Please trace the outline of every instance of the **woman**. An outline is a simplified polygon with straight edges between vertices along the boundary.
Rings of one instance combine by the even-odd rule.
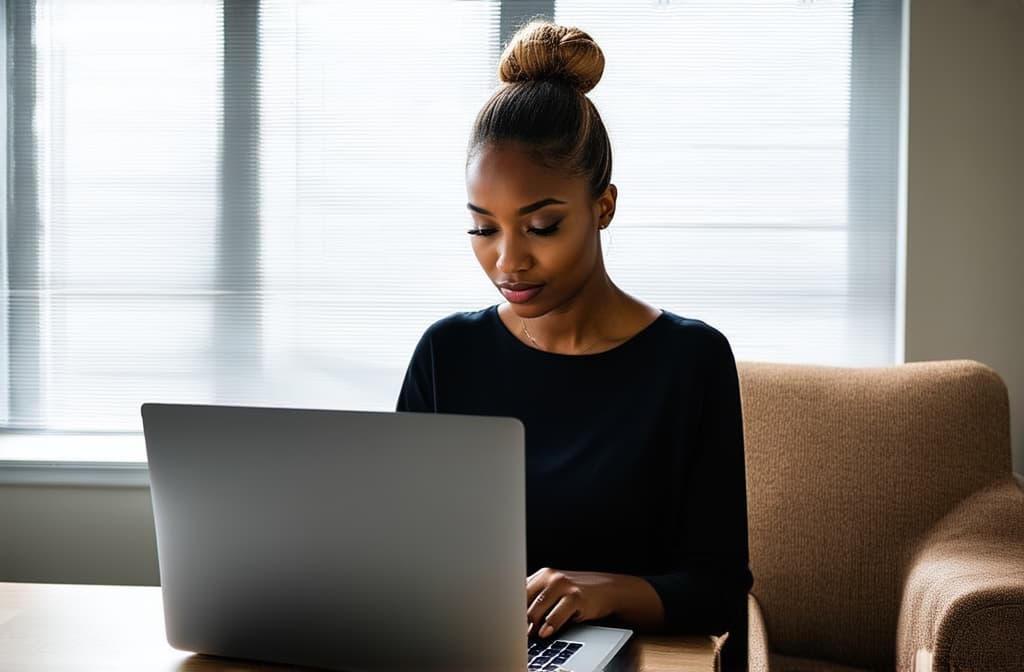
[[[708,325],[654,308],[618,289],[604,268],[600,233],[614,218],[618,190],[611,182],[611,146],[598,112],[586,95],[603,74],[604,58],[596,42],[580,30],[535,21],[518,32],[501,57],[500,76],[504,83],[478,113],[470,144],[466,172],[473,250],[486,275],[508,302],[475,312],[455,314],[430,326],[415,350],[400,395],[397,410],[519,417],[526,427],[528,580],[527,601],[532,634],[548,637],[570,622],[607,620],[648,631],[715,633],[741,627],[749,586],[744,464],[739,394],[734,360],[726,338]]]

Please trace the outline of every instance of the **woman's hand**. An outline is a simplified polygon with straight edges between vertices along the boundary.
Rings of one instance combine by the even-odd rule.
[[[645,630],[659,628],[664,622],[664,612],[661,600],[649,582],[639,577],[608,573],[565,571],[543,568],[527,578],[528,631],[543,638],[551,636],[569,622],[582,622],[614,616],[626,623]]]
[[[564,624],[570,621],[579,622],[605,618],[614,612],[615,575],[589,572],[559,571],[545,567],[527,578],[527,598],[528,606],[527,617],[531,632],[541,637],[547,637],[561,629]]]

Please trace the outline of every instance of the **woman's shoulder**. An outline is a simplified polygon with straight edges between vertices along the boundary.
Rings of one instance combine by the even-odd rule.
[[[666,338],[674,340],[680,339],[688,345],[714,350],[729,349],[729,343],[727,338],[720,330],[701,320],[682,316],[663,309],[660,321],[663,325],[662,332]]]
[[[664,310],[659,321],[662,327],[659,332],[661,340],[657,345],[657,349],[667,365],[671,360],[688,369],[694,366],[705,371],[733,371],[735,367],[735,358],[729,341],[722,331],[702,320],[683,316]]]
[[[435,341],[443,341],[458,340],[480,336],[481,332],[495,329],[497,318],[496,305],[473,311],[461,311],[453,313],[436,321],[428,327],[424,333],[423,338]]]

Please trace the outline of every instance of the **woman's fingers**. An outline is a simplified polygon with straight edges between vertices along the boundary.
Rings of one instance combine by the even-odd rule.
[[[576,616],[579,612],[580,593],[578,589],[573,589],[563,596],[549,612],[539,628],[538,635],[543,638],[548,637],[557,632],[571,619]]]
[[[558,631],[570,619],[581,622],[603,618],[614,613],[615,597],[612,588],[615,575],[592,572],[562,571],[545,568],[527,578],[527,619],[530,626],[527,632],[546,637]]]
[[[527,604],[531,605],[547,584],[546,575],[544,572],[551,570],[542,570],[530,576],[527,580],[526,589],[527,587]]]
[[[533,604],[539,595],[552,584],[561,582],[565,580],[565,576],[558,571],[547,568],[543,568],[529,577],[527,580],[527,601],[528,607]]]
[[[559,572],[549,570],[546,574],[537,575],[528,585],[528,600],[527,621],[536,625],[533,629],[537,633],[547,614],[559,601],[564,595],[573,590],[578,591],[572,583],[565,575]]]
[[[540,591],[529,605],[527,611],[527,618],[528,622],[535,625],[543,622],[548,611],[558,600],[561,596],[554,593],[549,587],[545,587]],[[533,632],[536,633],[539,626],[533,628]]]

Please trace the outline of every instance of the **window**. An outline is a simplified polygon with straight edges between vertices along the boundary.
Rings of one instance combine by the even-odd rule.
[[[738,358],[854,365],[891,363],[895,360],[896,140],[898,98],[898,6],[894,1],[750,1],[524,2],[425,0],[355,3],[308,0],[102,0],[39,0],[7,4],[8,177],[1,361],[7,371],[0,426],[45,431],[138,432],[143,400],[391,409],[413,346],[427,324],[453,311],[479,308],[498,301],[468,249],[463,172],[466,142],[474,114],[493,88],[500,45],[523,15],[542,13],[589,30],[607,52],[606,76],[592,94],[613,137],[619,212],[604,241],[607,264],[618,284],[652,304],[714,324],[729,336]]]
[[[593,93],[613,140],[621,202],[606,247],[610,271],[626,288],[660,306],[708,321],[728,335],[738,358],[843,365],[894,364],[898,27],[897,3],[766,0],[600,3],[589,0],[560,0],[554,4],[557,22],[585,26],[597,37],[609,61],[604,78]]]

